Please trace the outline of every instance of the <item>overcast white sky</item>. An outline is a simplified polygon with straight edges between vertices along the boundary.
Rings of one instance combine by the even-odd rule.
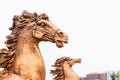
[[[47,73],[46,78],[46,80],[52,80],[52,75],[48,72],[51,72],[48,70],[52,69],[51,66],[57,58],[59,58],[63,56],[69,56],[72,58],[81,58],[83,63],[74,65],[73,68],[78,74],[80,76],[85,76],[85,74],[93,72],[104,72],[114,70],[120,70],[120,0],[2,0],[4,1],[0,1],[0,11],[1,9],[0,16],[0,48],[6,47],[4,43],[6,39],[5,37],[11,33],[8,29],[12,24],[12,19],[14,15],[21,15],[22,11],[26,10],[30,12],[37,12],[38,14],[45,13],[49,16],[52,23],[53,23],[63,31],[67,33],[69,37],[69,43],[65,45],[64,46],[64,47],[60,49],[56,47],[54,43],[44,42],[40,43],[40,47],[46,66]]]

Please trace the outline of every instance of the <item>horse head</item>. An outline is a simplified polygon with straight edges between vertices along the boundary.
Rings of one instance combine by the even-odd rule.
[[[33,34],[31,35],[38,40],[41,41],[49,41],[53,43],[56,43],[56,46],[59,48],[63,47],[63,43],[67,43],[68,42],[68,38],[67,34],[63,32],[52,23],[49,19],[48,15],[45,14],[45,13],[38,15],[36,12],[32,14],[33,13],[30,13],[25,10],[25,11],[22,12],[22,15],[18,16],[14,16],[13,21],[14,21],[13,26],[9,29],[13,31],[13,33],[16,33],[16,31],[19,35],[18,31],[25,30],[29,30],[29,32]]]
[[[35,27],[33,31],[33,36],[41,41],[49,41],[53,43],[56,43],[56,46],[60,48],[63,47],[63,43],[67,43],[68,42],[68,38],[67,34],[66,34],[63,32],[53,24],[50,22],[48,16],[45,14],[41,14],[40,16],[40,20],[37,21]]]
[[[67,67],[67,66],[71,67],[75,64],[77,63],[81,63],[81,59],[79,58],[75,59],[71,59],[67,61],[64,62],[63,67]]]

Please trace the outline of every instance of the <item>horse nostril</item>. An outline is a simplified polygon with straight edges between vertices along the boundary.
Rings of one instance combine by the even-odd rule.
[[[56,40],[58,42],[62,42],[60,40]]]
[[[79,59],[79,62],[81,62],[81,59]]]

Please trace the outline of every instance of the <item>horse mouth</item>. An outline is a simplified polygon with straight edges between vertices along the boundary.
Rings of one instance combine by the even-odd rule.
[[[75,61],[77,62],[75,63],[81,63],[81,59],[79,59]]]
[[[64,44],[68,43],[68,38],[67,34],[64,33],[60,31],[58,31],[55,36],[54,39],[57,47],[60,48],[64,46]]]
[[[76,63],[81,63],[81,59],[79,59],[81,58],[77,59],[73,62]]]
[[[65,41],[60,40],[56,40],[56,45],[59,49],[60,48],[64,46],[64,42],[65,44],[68,43],[68,40],[63,40]]]

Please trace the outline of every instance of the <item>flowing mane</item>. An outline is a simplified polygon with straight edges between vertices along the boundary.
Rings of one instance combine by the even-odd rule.
[[[59,58],[56,61],[54,65],[52,65],[52,67],[56,67],[55,70],[52,70],[49,72],[54,75],[53,76],[55,76],[54,78],[54,80],[64,80],[64,70],[63,70],[63,65],[65,61],[71,61],[71,58],[70,57],[61,57],[61,58]],[[56,75],[56,76],[55,75]]]
[[[11,68],[14,61],[14,57],[17,43],[19,33],[20,33],[22,29],[25,29],[23,28],[27,26],[26,25],[32,22],[36,22],[40,20],[40,19],[49,20],[48,16],[45,14],[37,15],[37,13],[33,13],[33,14],[26,11],[24,11],[23,10],[22,15],[15,15],[13,18],[13,23],[12,27],[9,28],[10,31],[12,31],[11,34],[6,37],[7,39],[5,42],[6,46],[8,49],[3,48],[3,49],[0,50],[0,68],[4,68],[4,69],[9,71]]]

